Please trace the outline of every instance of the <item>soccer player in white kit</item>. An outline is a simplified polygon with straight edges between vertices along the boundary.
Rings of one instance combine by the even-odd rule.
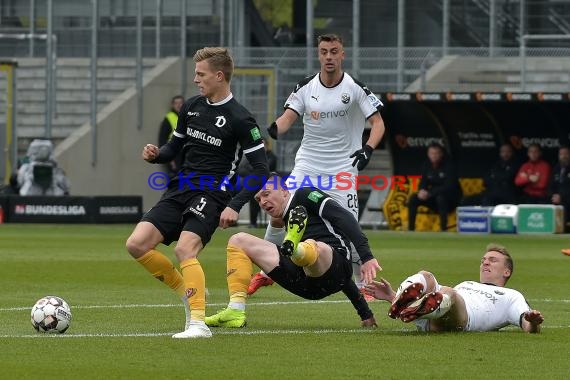
[[[532,310],[522,294],[516,290],[504,287],[513,272],[513,261],[506,248],[495,244],[489,244],[480,264],[480,281],[465,281],[452,288],[438,284],[432,273],[423,271],[407,278],[400,286],[397,292],[394,292],[389,283],[383,279],[379,282],[375,281],[366,286],[366,291],[376,298],[392,302],[388,315],[395,319],[399,318],[404,322],[415,322],[419,330],[436,332],[447,331],[495,331],[509,325],[519,326],[524,332],[535,333],[540,332],[540,326],[544,319],[540,311]]]
[[[304,79],[298,83],[284,105],[284,112],[268,129],[270,135],[275,139],[288,130],[299,117],[303,118],[304,133],[301,145],[296,155],[294,168],[288,180],[288,187],[291,192],[300,187],[313,185],[327,193],[351,213],[358,223],[358,202],[356,184],[356,176],[368,163],[372,153],[383,137],[385,129],[384,123],[379,111],[383,104],[365,85],[354,79],[342,69],[342,62],[345,57],[342,38],[334,34],[326,34],[318,37],[318,55],[321,67],[320,72]],[[269,225],[264,238],[277,244],[281,244],[285,230],[280,226]],[[247,294],[253,294],[259,287],[272,284],[271,280],[261,272],[253,277]],[[362,145],[362,137],[366,120],[371,126],[370,138]],[[359,277],[360,267],[357,256],[353,248],[353,266],[355,275]],[[356,282],[359,287],[364,286],[357,277]]]

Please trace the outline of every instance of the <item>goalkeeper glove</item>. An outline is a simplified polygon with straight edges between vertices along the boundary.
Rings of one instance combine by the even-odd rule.
[[[279,139],[278,138],[278,128],[276,122],[273,122],[267,129],[269,135],[275,140]]]
[[[370,146],[365,144],[362,148],[354,152],[349,158],[354,158],[354,160],[352,164],[353,167],[357,165],[357,169],[360,171],[364,169],[367,165],[368,164],[374,149]]]

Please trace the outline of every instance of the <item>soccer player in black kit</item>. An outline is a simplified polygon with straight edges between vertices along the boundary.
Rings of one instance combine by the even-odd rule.
[[[233,70],[233,61],[227,49],[219,47],[207,47],[197,51],[192,59],[196,62],[194,82],[199,89],[200,95],[188,99],[181,108],[177,126],[170,141],[160,148],[148,143],[143,149],[142,158],[151,163],[166,163],[173,159],[179,151],[183,150],[184,160],[178,177],[173,178],[158,203],[144,215],[126,242],[127,251],[156,278],[165,283],[181,297],[186,309],[186,326],[183,332],[175,334],[173,338],[211,338],[211,332],[204,322],[205,314],[205,276],[197,257],[202,248],[207,244],[217,227],[226,228],[234,224],[243,205],[249,201],[261,187],[263,179],[269,174],[265,151],[259,127],[251,114],[233,98],[230,87]],[[232,199],[231,194],[235,171],[243,152],[254,169],[247,184]],[[180,264],[180,272],[173,264],[169,258],[155,248],[160,243],[167,245],[177,240],[174,252]]]
[[[230,300],[227,308],[205,319],[207,325],[213,327],[242,327],[246,325],[245,308],[247,290],[253,270],[252,263],[256,264],[272,279],[290,292],[306,299],[320,299],[341,291],[349,298],[360,317],[362,326],[368,327],[377,326],[374,316],[352,278],[352,271],[350,243],[353,243],[362,261],[360,275],[368,283],[372,281],[381,267],[372,254],[367,240],[351,213],[327,194],[315,188],[300,188],[293,194],[286,189],[285,181],[273,173],[264,186],[255,197],[261,208],[272,217],[271,223],[285,223],[287,233],[282,244],[278,246],[270,242],[243,232],[237,233],[229,239],[227,247],[227,278]]]

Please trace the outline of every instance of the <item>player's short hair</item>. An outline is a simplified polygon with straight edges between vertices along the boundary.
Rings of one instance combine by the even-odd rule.
[[[495,243],[491,243],[487,245],[485,253],[486,252],[488,252],[492,251],[501,253],[505,258],[505,264],[508,269],[509,269],[510,273],[509,278],[508,276],[507,280],[512,276],[514,269],[514,264],[513,260],[506,247],[503,246]]]
[[[324,35],[319,35],[317,38],[317,45],[324,41],[325,42],[334,42],[336,41],[343,45],[343,41],[342,37],[336,34],[322,34]]]
[[[197,50],[193,57],[194,62],[199,62],[207,60],[212,69],[216,71],[222,71],[224,75],[226,82],[230,82],[233,74],[234,66],[233,59],[230,54],[228,48],[218,47],[204,47],[204,48]]]

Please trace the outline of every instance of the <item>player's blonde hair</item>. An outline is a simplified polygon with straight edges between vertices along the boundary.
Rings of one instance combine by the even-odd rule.
[[[507,280],[511,277],[514,270],[514,264],[513,260],[506,247],[503,246],[495,243],[491,243],[487,245],[485,253],[492,251],[501,253],[505,258],[505,264],[508,269],[509,269],[510,273],[509,278],[508,276]]]
[[[199,62],[207,60],[211,68],[215,71],[221,71],[224,75],[226,82],[230,82],[233,74],[234,66],[233,59],[230,54],[228,48],[218,47],[204,47],[204,48],[197,50],[193,57],[193,62]]]

